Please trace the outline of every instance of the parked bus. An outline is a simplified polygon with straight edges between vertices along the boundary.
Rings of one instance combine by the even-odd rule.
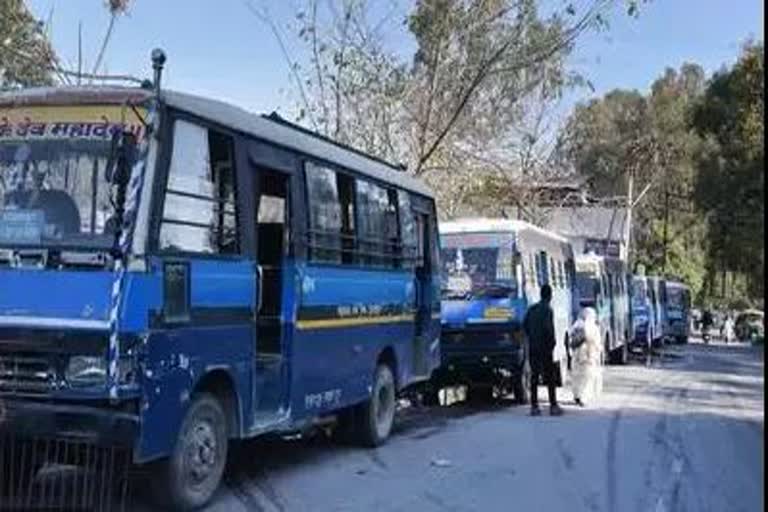
[[[687,343],[690,335],[690,317],[691,301],[689,288],[682,282],[675,280],[667,280],[665,285],[666,291],[666,312],[668,329],[666,335],[669,340],[681,344]]]
[[[651,304],[652,320],[655,326],[654,335],[652,341],[653,347],[659,347],[663,345],[667,337],[669,328],[667,318],[667,289],[665,279],[659,276],[649,276],[647,279],[649,294]]]
[[[226,462],[228,441],[270,433],[294,432],[336,417],[363,445],[378,446],[391,434],[398,391],[428,380],[440,361],[439,248],[435,204],[429,189],[397,168],[272,116],[257,116],[219,101],[169,91],[117,88],[32,89],[0,95],[0,312],[0,434],[127,446],[136,465],[157,461],[155,482],[171,506],[188,510],[207,503],[218,486]]]
[[[630,347],[639,349],[644,352],[648,352],[652,349],[653,331],[656,325],[653,321],[652,308],[647,280],[644,275],[633,275],[631,278],[630,294],[631,298],[631,306],[632,328]]]
[[[629,297],[626,262],[618,258],[591,254],[576,255],[575,263],[576,269],[576,281],[580,306],[596,308],[606,355],[608,362],[615,364],[626,364],[628,357],[628,345],[630,338],[630,324]]]
[[[552,304],[557,342],[554,356],[558,366],[560,386],[567,367],[566,352],[567,332],[573,318],[573,251],[566,239],[522,221],[498,219],[464,219],[440,224],[443,301],[441,345],[443,364],[435,374],[436,387],[455,385],[467,385],[469,397],[490,398],[496,389],[501,395],[511,391],[519,402],[528,401],[529,381],[523,371],[525,354],[522,321],[528,307],[539,300],[540,286],[548,282],[553,288]]]

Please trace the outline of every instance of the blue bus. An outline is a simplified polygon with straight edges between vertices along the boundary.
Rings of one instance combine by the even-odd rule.
[[[667,329],[665,333],[666,339],[680,344],[684,344],[688,342],[690,333],[690,315],[691,303],[690,292],[688,286],[678,280],[667,279],[665,284],[666,296],[666,305]]]
[[[596,309],[601,330],[601,334],[604,344],[604,352],[608,362],[615,364],[627,364],[630,338],[630,318],[628,274],[626,262],[618,258],[590,253],[577,256],[575,260],[577,293],[580,307],[592,307]]]
[[[174,508],[191,509],[207,503],[219,484],[226,461],[228,441],[270,433],[296,432],[333,419],[363,445],[378,446],[390,436],[398,392],[428,380],[440,361],[439,242],[434,198],[425,186],[396,167],[271,116],[258,116],[218,101],[160,89],[119,87],[16,90],[0,95],[0,277],[0,438],[64,439],[91,445],[128,447],[133,464],[153,463],[159,492]]]
[[[555,356],[559,370],[559,385],[563,384],[567,363],[566,349],[568,328],[573,318],[574,304],[572,290],[574,266],[572,247],[564,238],[522,221],[498,219],[464,219],[440,223],[443,300],[441,346],[443,364],[434,375],[438,386],[467,385],[469,398],[487,399],[496,394],[503,396],[511,392],[519,403],[528,401],[529,381],[525,373],[525,345],[521,322],[528,307],[539,300],[539,287],[548,282],[554,290],[552,303],[557,341]]]
[[[669,331],[667,313],[667,292],[666,281],[662,276],[647,276],[647,280],[651,309],[652,321],[654,326],[652,342],[654,347],[659,347],[663,345],[668,335]]]
[[[632,328],[631,345],[646,352],[658,345],[662,337],[661,326],[658,321],[656,313],[658,306],[656,302],[656,295],[648,277],[644,275],[633,275],[631,283],[631,306]]]

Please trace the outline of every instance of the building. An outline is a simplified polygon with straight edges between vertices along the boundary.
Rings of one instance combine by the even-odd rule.
[[[574,254],[582,254],[590,252],[627,259],[627,249],[624,237],[628,209],[624,208],[584,205],[583,206],[556,207],[547,209],[542,227],[548,230],[556,232],[569,239],[573,246]]]

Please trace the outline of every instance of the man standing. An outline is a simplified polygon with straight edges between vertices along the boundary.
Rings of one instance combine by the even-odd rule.
[[[557,404],[554,370],[553,353],[556,343],[553,314],[550,304],[552,296],[552,289],[547,283],[541,287],[540,294],[541,300],[527,311],[523,323],[523,327],[528,340],[528,354],[531,371],[531,415],[536,416],[541,414],[538,404],[538,384],[541,377],[547,386],[550,406],[550,414],[554,416],[562,415],[563,409]]]

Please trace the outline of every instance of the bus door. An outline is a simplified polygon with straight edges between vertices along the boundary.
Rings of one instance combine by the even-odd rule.
[[[417,241],[417,250],[414,270],[415,278],[415,332],[413,348],[413,375],[419,377],[429,377],[431,367],[429,355],[431,351],[431,342],[438,337],[440,306],[440,295],[436,291],[437,251],[436,220],[434,214],[420,209],[414,209]]]
[[[256,421],[264,421],[287,409],[289,394],[289,367],[286,347],[290,333],[285,320],[289,315],[291,293],[294,271],[289,259],[290,249],[290,174],[259,168],[254,174],[255,195],[258,199],[254,225],[256,248],[256,277],[259,282],[256,315],[255,348],[254,400]]]

